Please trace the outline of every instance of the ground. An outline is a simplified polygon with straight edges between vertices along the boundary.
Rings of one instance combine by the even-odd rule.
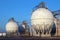
[[[60,40],[60,37],[0,37],[0,40]]]

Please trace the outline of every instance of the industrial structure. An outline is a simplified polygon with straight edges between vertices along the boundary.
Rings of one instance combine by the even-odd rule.
[[[55,16],[60,15],[60,13],[59,15],[60,11],[54,12],[56,11],[53,12],[48,10],[48,8],[46,7],[44,2],[41,3],[34,8],[36,9],[33,9],[31,19],[31,26],[32,24],[30,31],[31,29],[31,34],[30,32],[31,36],[36,36],[47,37],[56,36],[60,36],[60,32],[59,34],[60,30],[60,26],[59,23],[60,25],[60,20],[56,18],[58,17]]]
[[[60,36],[60,20],[55,16],[60,15],[60,13],[59,15],[60,11],[54,12],[56,11],[53,12],[49,10],[48,9],[45,5],[44,1],[43,3],[42,1],[41,3],[34,8],[33,7],[31,18],[31,22],[30,20],[31,24],[31,26],[32,27],[28,28],[28,25],[26,21],[24,21],[20,24],[18,23],[12,18],[7,22],[6,27],[6,35],[9,36],[32,36],[45,37],[49,37],[56,36],[54,37],[59,36]]]
[[[46,35],[50,36],[50,32],[52,28],[53,24],[53,15],[48,9],[44,8],[39,8],[33,12],[31,19],[31,24],[35,31],[36,32],[38,32],[33,36],[37,35],[35,36],[41,36],[39,35],[44,36],[48,36]],[[49,31],[48,32],[48,30],[49,30]]]
[[[6,25],[6,31],[7,35],[14,36],[12,35],[17,35],[18,29],[18,25],[15,21],[14,18],[11,18]]]

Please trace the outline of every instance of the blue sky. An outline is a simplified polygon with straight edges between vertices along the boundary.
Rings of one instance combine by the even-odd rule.
[[[14,17],[16,21],[20,22],[24,20],[25,20],[29,23],[30,22],[31,12],[33,8],[41,2],[43,1],[43,3],[44,1],[49,10],[54,11],[59,10],[60,8],[60,0],[0,0],[0,32],[3,31],[5,31],[5,26],[8,20],[12,17]]]

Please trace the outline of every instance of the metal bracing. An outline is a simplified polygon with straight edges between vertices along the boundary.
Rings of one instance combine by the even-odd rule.
[[[46,7],[44,2],[39,3],[38,5],[34,7],[32,12],[39,8],[46,8],[47,10],[47,7]]]
[[[58,11],[54,11],[52,12],[54,17],[56,18],[57,15],[60,15],[60,10],[56,10]]]

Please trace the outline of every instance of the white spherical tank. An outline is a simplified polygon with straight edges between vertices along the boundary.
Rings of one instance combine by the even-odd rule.
[[[40,8],[38,9],[33,12],[32,11],[31,22],[32,27],[34,27],[34,29],[39,30],[43,30],[43,33],[46,29],[47,31],[51,26],[52,28],[53,22],[53,15],[48,9],[42,8]]]
[[[51,36],[50,31],[51,33],[53,22],[54,24],[53,15],[48,9],[44,8],[40,8],[34,11],[33,12],[31,18],[31,24],[34,29],[36,32],[36,34],[34,35],[32,36],[36,36],[35,35],[37,36],[46,37]]]
[[[12,33],[18,31],[18,27],[17,23],[11,20],[12,21],[9,21],[6,25],[6,32]]]

